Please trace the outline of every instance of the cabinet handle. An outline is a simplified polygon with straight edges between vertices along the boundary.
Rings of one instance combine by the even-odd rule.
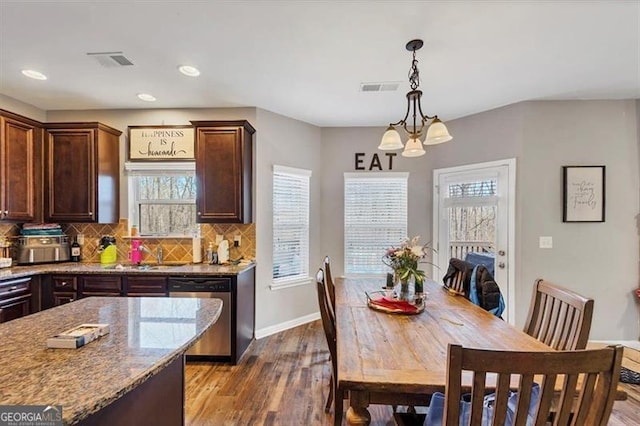
[[[15,286],[13,286],[9,288],[9,291],[12,291],[17,289],[19,287]]]
[[[87,213],[90,215],[90,216],[94,214],[90,211],[90,212]]]
[[[199,210],[197,213],[198,216],[201,216],[201,212]]]
[[[66,286],[68,283],[66,281],[62,281],[64,282],[61,282],[61,286]]]

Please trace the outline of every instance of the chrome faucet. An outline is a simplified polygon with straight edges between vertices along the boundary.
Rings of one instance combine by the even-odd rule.
[[[155,256],[158,264],[162,264],[163,262],[163,251],[162,246],[158,245]],[[152,251],[144,245],[140,245],[138,248],[139,251],[146,253],[150,255],[153,255]]]

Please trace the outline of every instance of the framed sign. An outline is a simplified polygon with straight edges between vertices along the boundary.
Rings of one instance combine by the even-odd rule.
[[[195,132],[193,127],[189,125],[182,126],[128,126],[128,139],[129,143],[128,158],[131,161],[159,161],[194,160],[194,156]]]
[[[563,222],[605,222],[605,166],[563,166]]]

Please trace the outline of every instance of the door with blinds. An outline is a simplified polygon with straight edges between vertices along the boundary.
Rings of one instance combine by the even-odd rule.
[[[389,268],[382,263],[382,257],[389,246],[398,246],[407,235],[407,195],[408,173],[385,172],[379,173],[344,173],[344,265],[345,275],[377,275],[389,272]]]
[[[503,317],[513,323],[515,319],[513,290],[515,271],[514,241],[515,225],[515,159],[434,170],[434,239],[437,243],[438,252],[434,274],[440,282],[447,269],[450,258],[462,259],[474,264],[481,264],[487,267],[499,285],[507,306]]]

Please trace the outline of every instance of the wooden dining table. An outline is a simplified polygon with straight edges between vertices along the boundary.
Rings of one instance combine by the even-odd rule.
[[[380,291],[385,283],[383,279],[365,279],[337,278],[336,283],[337,372],[339,388],[348,393],[349,403],[346,419],[348,425],[366,425],[370,423],[370,416],[367,407],[371,404],[428,406],[431,393],[445,391],[448,344],[453,343],[468,347],[496,350],[547,351],[551,348],[508,323],[475,305],[462,296],[452,295],[442,285],[430,280],[425,281],[426,302],[424,311],[415,315],[390,314],[368,308],[365,292]]]

